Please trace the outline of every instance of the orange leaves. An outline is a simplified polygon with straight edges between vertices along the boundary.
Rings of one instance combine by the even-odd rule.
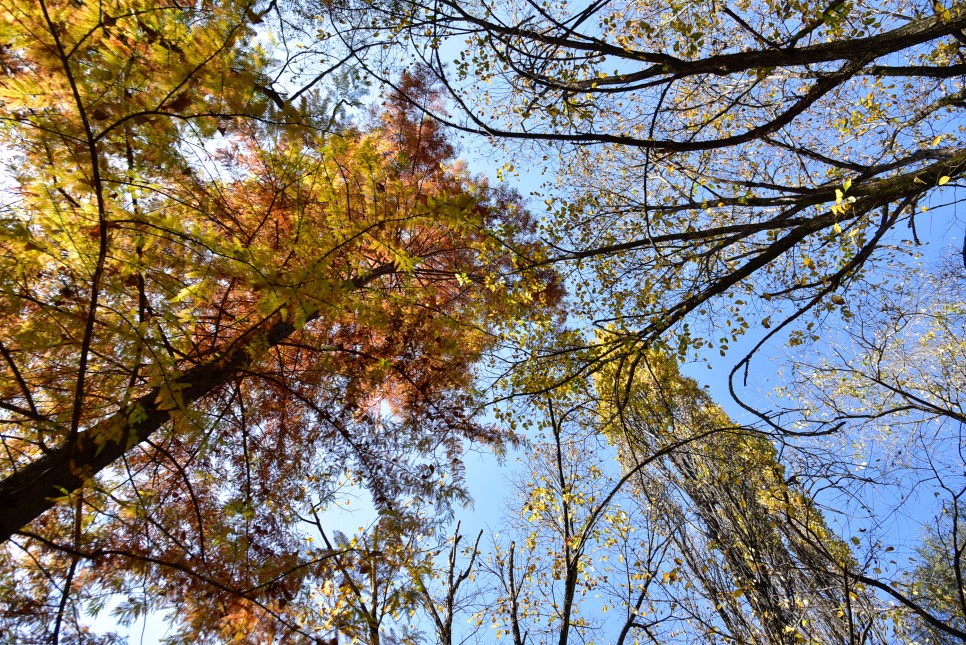
[[[70,510],[54,501],[82,487],[86,585],[64,603],[84,603],[93,589],[128,590],[133,582],[177,591],[132,604],[124,611],[176,608],[184,640],[213,635],[264,640],[293,616],[315,615],[303,590],[327,572],[302,558],[299,521],[322,499],[338,498],[343,476],[370,489],[375,507],[400,525],[424,521],[405,507],[413,499],[443,505],[460,497],[464,440],[499,445],[504,436],[474,418],[479,406],[473,367],[498,341],[497,327],[555,306],[560,290],[552,273],[520,270],[508,249],[534,249],[529,224],[517,198],[475,181],[451,159],[452,149],[439,127],[394,97],[372,127],[325,134],[313,129],[312,100],[295,109],[277,93],[258,120],[240,116],[273,91],[261,74],[264,60],[241,44],[249,21],[231,1],[197,14],[193,7],[113,4],[108,15],[66,2],[52,33],[31,9],[9,8],[22,66],[4,63],[4,140],[22,162],[14,178],[18,218],[0,222],[0,259],[0,337],[8,359],[0,364],[0,399],[9,455],[1,465],[0,507],[17,509],[17,522],[3,524],[4,536],[30,522],[44,539],[27,545],[40,561],[52,553],[47,543],[77,542]],[[32,588],[37,607],[59,607],[54,574]],[[54,34],[71,46],[57,57],[45,50]],[[403,85],[424,97],[431,91],[410,78]],[[75,386],[80,363],[87,365],[80,397]],[[57,622],[39,609],[31,625]],[[77,433],[64,430],[77,409]],[[495,221],[502,227],[498,238],[484,227]]]

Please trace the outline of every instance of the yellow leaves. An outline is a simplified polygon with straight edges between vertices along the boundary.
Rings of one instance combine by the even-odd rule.
[[[172,303],[181,303],[195,296],[195,295],[202,286],[201,282],[197,282],[197,283],[187,286],[180,290],[171,300]]]
[[[848,191],[852,184],[851,179],[847,179],[844,183],[842,189],[835,189],[835,205],[830,208],[832,213],[841,214],[846,212],[856,200],[856,197],[852,196],[845,197],[845,193]]]
[[[939,186],[943,186],[949,182],[951,177],[947,176],[943,176],[939,178],[938,182],[937,182]]]
[[[953,12],[944,6],[943,3],[938,0],[933,0],[933,8],[935,13],[945,22],[949,22],[953,20]],[[960,10],[957,7],[957,16]]]

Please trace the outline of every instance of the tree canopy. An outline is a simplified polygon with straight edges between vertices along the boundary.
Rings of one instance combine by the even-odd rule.
[[[409,499],[442,505],[461,497],[461,455],[466,439],[499,446],[506,434],[477,420],[474,364],[500,341],[499,330],[526,309],[529,315],[557,301],[552,275],[514,269],[514,252],[533,244],[528,216],[514,196],[474,180],[457,162],[441,128],[394,98],[362,125],[341,118],[324,94],[308,91],[298,105],[276,104],[267,76],[275,63],[258,42],[252,5],[230,2],[186,5],[137,1],[106,4],[47,2],[3,6],[2,125],[7,165],[2,227],[2,359],[3,457],[0,508],[5,555],[4,629],[18,637],[82,639],[82,613],[112,595],[131,594],[122,621],[150,609],[178,608],[179,639],[209,635],[296,639],[320,634],[308,608],[312,584],[341,546],[305,548],[299,526],[349,478],[370,490],[377,508],[402,526],[419,524]],[[407,91],[419,92],[419,79],[407,76]]]
[[[962,439],[963,234],[954,209],[966,165],[962,126],[966,9],[962,3],[746,0],[730,6],[630,0],[489,2],[153,0],[0,0],[0,248],[0,599],[0,628],[20,640],[112,641],[90,631],[87,617],[108,606],[121,624],[165,611],[178,629],[169,640],[341,643],[487,642],[487,623],[518,645],[538,641],[844,643],[963,638]],[[529,447],[517,510],[503,538],[442,534],[455,502],[467,502],[462,453],[471,442],[500,451],[520,440]],[[531,175],[529,199],[473,175],[457,157],[456,132],[489,138],[506,158],[501,177]],[[344,503],[363,489],[378,519],[356,536],[329,526],[324,510]],[[727,409],[679,370],[679,361],[705,361],[738,402]],[[769,359],[782,360],[779,386],[758,394]],[[896,528],[904,517],[918,528],[912,538]],[[361,100],[376,85],[382,99]]]
[[[907,1],[887,8],[876,2],[746,2],[733,6],[610,0],[579,5],[551,2],[470,3],[441,1],[430,3],[339,3],[329,11],[347,29],[369,24],[388,42],[411,42],[423,64],[447,87],[459,111],[445,122],[507,142],[510,152],[545,163],[557,174],[545,186],[548,214],[543,233],[556,251],[544,260],[575,274],[575,306],[591,320],[618,322],[635,349],[660,340],[678,343],[681,350],[728,349],[750,325],[793,334],[793,342],[806,343],[814,336],[808,324],[796,324],[808,310],[820,318],[834,311],[849,316],[848,291],[859,291],[915,265],[915,246],[921,243],[922,213],[945,201],[965,167],[960,132],[963,6]],[[383,73],[384,59],[369,61],[372,74]]]

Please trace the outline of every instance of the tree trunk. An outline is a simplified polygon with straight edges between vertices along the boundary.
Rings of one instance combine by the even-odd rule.
[[[0,544],[41,515],[69,493],[74,491],[138,444],[146,440],[173,416],[179,407],[186,407],[213,392],[250,363],[250,356],[246,346],[226,357],[200,365],[187,371],[164,388],[156,387],[102,421],[81,432],[72,440],[45,454],[0,482]],[[175,388],[185,386],[179,392],[180,406],[173,401]],[[164,389],[171,393],[163,406],[159,401]],[[272,330],[286,323],[277,323]],[[275,341],[280,341],[292,331]],[[132,417],[139,419],[131,423]]]
[[[213,392],[251,364],[252,358],[249,348],[257,344],[272,347],[289,337],[297,328],[287,321],[279,321],[261,328],[254,328],[228,345],[229,353],[189,369],[163,387],[156,387],[103,420],[77,434],[73,439],[46,453],[0,482],[0,545],[27,525],[153,434],[180,409],[184,409]],[[365,275],[349,281],[350,289],[358,289],[379,277],[395,271],[395,264],[389,263],[376,268]],[[306,323],[318,317],[318,312],[311,312],[306,318]]]

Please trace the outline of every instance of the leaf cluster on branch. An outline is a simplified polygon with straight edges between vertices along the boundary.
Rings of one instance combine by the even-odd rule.
[[[492,138],[511,156],[503,173],[550,175],[535,194],[547,204],[539,231],[552,250],[533,264],[557,267],[573,290],[568,309],[580,326],[607,331],[532,337],[530,367],[513,386],[538,398],[586,386],[588,374],[612,370],[617,409],[632,406],[635,382],[655,348],[682,359],[735,354],[728,385],[741,406],[769,436],[812,497],[852,518],[857,559],[854,584],[875,588],[877,597],[928,623],[927,633],[955,637],[966,604],[958,603],[955,615],[932,611],[939,604],[918,599],[913,573],[898,573],[887,527],[899,517],[950,510],[962,494],[959,355],[962,282],[935,259],[963,264],[962,229],[954,210],[966,162],[962,125],[966,8],[960,2],[741,2],[733,5],[613,0],[578,3],[516,0],[508,2],[338,2],[326,14],[336,36],[378,40],[436,77],[450,95],[450,115],[411,96],[411,102],[450,127]],[[778,343],[785,343],[790,376],[776,402],[748,391]],[[392,58],[359,56],[359,64],[391,85]],[[847,641],[864,638],[860,618],[847,629],[828,628]],[[686,463],[674,462],[656,478],[670,486]],[[742,616],[764,615],[751,599],[739,602]],[[718,441],[696,452],[727,451],[736,446]],[[940,507],[919,504],[927,489],[940,501]],[[684,482],[677,490],[685,496],[699,493]],[[948,296],[929,303],[929,290]],[[697,524],[715,519],[706,511]]]
[[[963,638],[961,368],[964,303],[958,228],[946,218],[966,170],[961,111],[966,107],[966,5],[918,0],[745,0],[731,5],[640,1],[337,0],[302,4],[240,0],[0,0],[0,132],[5,170],[0,186],[0,628],[20,640],[96,642],[86,618],[110,605],[119,624],[170,611],[177,640],[392,643],[486,641],[485,623],[516,644],[579,640],[799,643]],[[462,453],[471,441],[500,450],[525,434],[531,440],[516,533],[495,540],[490,558],[456,529],[448,543],[436,537],[454,502],[465,502]],[[502,173],[550,173],[531,196],[547,208],[538,220],[515,193],[474,178],[459,160],[447,127],[494,140],[511,156]],[[676,364],[739,350],[728,384],[753,423],[737,425]],[[910,567],[896,563],[889,529],[929,492],[938,515]],[[790,376],[775,400],[748,395],[747,382],[776,342],[785,342]],[[329,526],[324,509],[346,504],[361,487],[371,498],[378,520],[352,537]],[[951,230],[958,235],[944,265],[921,253]],[[381,108],[362,109],[359,99],[373,81],[388,87]],[[494,396],[503,400],[489,424],[480,413]]]
[[[1,4],[3,51],[0,103],[6,170],[0,226],[0,410],[0,541],[5,542],[3,620],[6,634],[49,641],[89,639],[84,616],[121,594],[130,598],[116,610],[122,624],[148,612],[176,610],[177,639],[211,637],[293,641],[324,636],[313,598],[314,581],[331,577],[331,559],[355,552],[344,544],[305,548],[312,510],[336,497],[347,479],[369,490],[377,510],[397,526],[438,520],[409,504],[415,498],[445,516],[449,503],[462,499],[462,453],[468,440],[499,448],[512,437],[480,421],[475,365],[501,343],[501,330],[520,315],[552,310],[560,295],[551,272],[519,270],[513,257],[535,246],[529,217],[513,194],[473,179],[456,160],[441,128],[392,96],[367,125],[354,125],[333,108],[334,98],[310,89],[297,102],[282,100],[270,79],[284,66],[266,50],[254,24],[269,18],[247,2],[172,3],[138,0],[104,3],[42,2]],[[403,78],[408,93],[429,96],[432,90],[415,77]]]
[[[695,350],[728,350],[748,328],[766,327],[766,339],[791,331],[799,344],[813,340],[814,317],[850,313],[846,291],[865,289],[869,274],[880,280],[914,266],[923,212],[941,204],[966,168],[960,125],[966,9],[959,3],[902,2],[887,9],[874,2],[744,2],[735,7],[610,0],[579,5],[529,0],[501,3],[441,1],[429,3],[338,3],[328,11],[334,26],[361,30],[389,46],[406,44],[414,57],[448,89],[456,114],[451,117],[411,96],[411,101],[446,124],[501,141],[510,152],[544,166],[557,175],[544,185],[548,214],[541,232],[555,250],[543,261],[572,276],[576,298],[571,310],[601,324],[615,320],[624,333],[604,358],[624,357],[657,341],[674,342],[682,357]],[[389,82],[386,59],[359,58],[371,73]]]

